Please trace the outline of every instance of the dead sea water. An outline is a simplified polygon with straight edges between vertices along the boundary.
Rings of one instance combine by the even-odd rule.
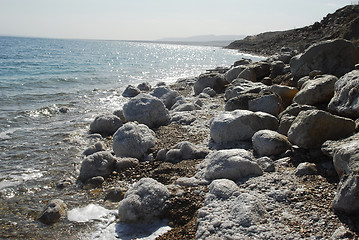
[[[235,51],[212,47],[193,46],[117,41],[69,40],[4,37],[0,37],[0,238],[25,239],[80,239],[78,232],[92,231],[90,223],[66,219],[51,226],[46,226],[35,219],[44,204],[51,199],[59,198],[65,201],[69,210],[97,203],[96,192],[91,194],[75,185],[61,190],[55,187],[64,178],[76,179],[83,156],[80,154],[89,146],[88,131],[89,123],[100,113],[109,113],[121,108],[125,100],[120,94],[128,84],[136,85],[146,81],[153,85],[157,82],[173,82],[179,78],[192,77],[218,66],[228,66],[245,56]]]

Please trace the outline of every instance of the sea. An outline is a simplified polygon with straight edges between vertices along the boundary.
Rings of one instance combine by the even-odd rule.
[[[103,202],[98,200],[101,193],[91,190],[84,190],[75,184],[61,190],[56,186],[65,179],[76,180],[83,157],[82,152],[92,143],[88,136],[89,123],[97,116],[104,113],[110,113],[121,108],[128,99],[121,96],[126,86],[147,82],[154,86],[161,81],[170,84],[179,79],[193,77],[219,66],[231,66],[234,62],[243,58],[250,58],[255,61],[262,58],[218,47],[171,44],[147,42],[28,38],[0,36],[0,239],[112,239],[121,239],[118,232],[108,232],[108,226],[113,226],[111,222],[116,210],[115,206],[105,206]],[[50,226],[40,223],[36,218],[48,201],[56,198],[64,200],[69,210],[68,218]],[[165,223],[154,229],[166,229]],[[127,235],[122,239],[132,239]],[[117,230],[122,228],[116,225]]]

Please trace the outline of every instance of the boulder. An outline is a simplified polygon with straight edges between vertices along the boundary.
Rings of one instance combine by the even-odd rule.
[[[227,199],[232,196],[236,193],[239,193],[239,188],[236,183],[231,180],[225,179],[215,179],[217,180],[213,180],[209,186],[209,193],[214,195],[218,198],[225,199]]]
[[[109,136],[114,134],[117,130],[123,124],[120,118],[112,114],[107,114],[109,115],[101,115],[96,117],[92,123],[91,121],[90,128],[90,132],[93,133],[98,133],[105,136]]]
[[[123,97],[134,97],[141,93],[141,92],[137,87],[130,85],[128,85],[122,94]]]
[[[207,94],[211,97],[213,97],[217,94],[216,93],[212,88],[209,87],[205,87],[207,88],[203,89],[202,93]]]
[[[359,57],[359,52],[352,42],[347,40],[341,39],[334,39],[336,40],[331,40],[320,42],[311,46],[303,53],[296,56],[291,59],[290,63],[291,71],[295,78],[298,79],[302,77],[307,75],[314,70],[319,70],[326,74],[331,74],[340,77],[346,73],[354,69],[356,63],[358,63]]]
[[[267,88],[268,87],[264,84],[259,82],[253,82],[243,79],[235,79],[231,84],[226,90],[225,93],[225,100],[227,101],[231,99],[232,98],[237,97],[245,93],[258,93]]]
[[[246,66],[243,71],[240,72],[237,77],[239,79],[244,79],[248,81],[255,82],[257,78],[257,76],[255,70],[252,66]]]
[[[336,113],[340,115],[352,118],[359,118],[359,70],[355,70],[348,73],[342,77],[335,83],[334,90],[334,96],[331,100],[328,106],[329,111]]]
[[[294,173],[295,175],[299,177],[309,175],[315,175],[319,172],[317,172],[317,168],[315,164],[314,163],[304,162],[298,165]]]
[[[275,117],[269,114],[261,112],[253,112],[245,110],[235,110],[235,111],[223,113],[211,119],[210,126],[210,135],[214,142],[219,143],[226,143],[235,141],[246,140],[251,139],[254,133],[260,130],[265,129],[276,130],[278,126],[278,119]]]
[[[59,199],[56,199],[52,200],[46,205],[41,214],[39,218],[39,221],[43,222],[42,223],[50,225],[51,224],[58,222],[62,217],[66,216],[67,212],[67,207],[65,203],[61,200]]]
[[[179,95],[179,93],[166,87],[158,87],[156,88],[150,92],[150,95],[154,96],[158,98],[163,102],[167,109],[171,109],[175,102],[175,100]]]
[[[235,62],[234,62],[233,66],[235,67],[238,66],[247,65],[252,63],[252,60],[250,59],[243,58],[239,60]]]
[[[293,101],[299,104],[308,105],[314,105],[322,103],[327,103],[330,101],[334,94],[334,86],[338,78],[332,75],[323,75],[311,80],[308,81],[303,84],[301,89],[296,95]]]
[[[281,111],[283,110],[283,106],[281,98],[276,94],[270,92],[264,91],[265,92],[261,92],[259,96],[254,99],[249,100],[248,103],[248,110],[255,112],[261,111],[270,114],[274,116],[278,116]]]
[[[105,151],[105,150],[104,146],[102,142],[96,142],[95,144],[86,149],[83,153],[83,155],[87,156],[100,151]]]
[[[275,170],[275,165],[272,159],[268,157],[265,156],[265,157],[258,158],[256,161],[257,163],[261,168],[264,172],[274,172]]]
[[[239,96],[231,98],[226,102],[225,106],[225,110],[228,111],[233,111],[238,109],[241,110],[248,110],[249,101],[257,98],[260,95],[257,93],[243,93],[245,94],[240,94]]]
[[[105,151],[101,151],[88,156],[83,160],[81,165],[79,179],[84,183],[89,179],[93,177],[100,176],[107,178],[113,171],[114,170],[117,159],[110,153]]]
[[[268,77],[270,75],[271,71],[271,64],[268,62],[264,61],[260,61],[252,64],[256,78],[255,81],[261,81],[264,77]]]
[[[333,162],[336,172],[340,178],[343,174],[350,174],[355,172],[359,172],[359,148],[358,150],[359,142],[359,133],[347,138],[335,141],[327,140],[329,141],[324,142],[321,149],[323,153],[333,158]]]
[[[338,189],[337,193],[332,203],[332,206],[334,210],[342,212],[349,215],[357,215],[359,212],[359,177],[358,173],[347,175],[341,178]]]
[[[273,79],[279,75],[281,75],[285,74],[284,70],[285,66],[284,62],[280,61],[273,61],[271,64],[270,71],[270,75],[268,76],[272,79]]]
[[[201,93],[205,88],[209,87],[213,89],[218,93],[220,93],[224,91],[226,84],[228,84],[223,75],[224,74],[212,73],[205,73],[200,75],[194,85],[194,89],[195,95],[197,95]]]
[[[128,101],[123,107],[123,112],[125,117],[127,121],[136,121],[140,123],[144,124],[151,128],[153,128],[168,124],[170,119],[169,113],[162,101],[156,97],[146,94],[140,94]]]
[[[225,78],[228,83],[230,83],[235,79],[238,77],[239,73],[241,73],[246,67],[244,65],[241,65],[233,67],[227,71],[224,75]]]
[[[172,162],[178,162],[182,160],[193,159],[200,159],[205,158],[207,154],[208,155],[209,151],[210,150],[198,147],[192,143],[188,142],[189,141],[185,141],[179,143],[175,145],[173,149],[169,150],[166,154],[165,161]]]
[[[208,180],[221,179],[228,179],[236,181],[241,178],[252,176],[258,176],[263,174],[262,170],[259,166],[254,159],[253,155],[249,151],[242,149],[232,149],[228,150],[220,150],[216,152],[209,154],[205,160],[207,164],[205,170],[204,178]]]
[[[196,115],[192,112],[172,112],[170,121],[173,123],[175,123],[185,125],[189,125],[195,121],[196,119]]]
[[[117,157],[131,157],[141,159],[144,155],[150,148],[154,147],[156,142],[155,133],[144,124],[137,124],[133,122],[130,122],[125,124],[114,134],[113,139],[113,149]]]
[[[282,101],[284,106],[289,106],[292,102],[293,99],[298,92],[298,89],[294,87],[287,86],[281,85],[273,85],[268,87],[267,86],[267,91],[271,91],[271,92],[275,93],[281,97]]]
[[[307,149],[320,147],[326,140],[333,140],[342,138],[347,137],[353,134],[355,129],[355,123],[353,120],[333,115],[327,112],[319,110],[308,110],[300,112],[292,124],[288,132],[288,137],[291,142],[299,146]]]
[[[146,92],[150,91],[151,90],[151,86],[150,83],[146,82],[145,82],[138,84],[137,88],[141,91]]]
[[[287,137],[275,131],[269,130],[260,130],[253,135],[252,140],[253,147],[257,154],[261,155],[259,156],[264,156],[279,155],[285,152],[291,148],[292,146],[290,142],[288,141]]]
[[[166,201],[169,197],[170,193],[166,187],[166,186],[162,184],[151,178],[142,178],[129,189],[126,193],[123,200],[119,204],[119,217],[121,222],[134,223],[139,223],[143,222],[148,223],[153,222],[156,218],[160,217],[164,210]]]
[[[282,114],[279,122],[279,126],[277,130],[278,133],[282,134],[287,136],[288,132],[292,124],[296,118],[297,117],[289,114],[284,114],[283,116]]]

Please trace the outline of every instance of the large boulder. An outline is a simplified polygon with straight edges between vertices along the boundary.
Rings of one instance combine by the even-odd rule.
[[[214,142],[219,143],[226,143],[230,142],[243,140],[247,140],[251,139],[254,133],[260,130],[265,129],[276,130],[278,126],[278,119],[275,117],[269,114],[261,112],[253,112],[246,110],[235,110],[235,111],[223,113],[213,118],[210,123],[210,135]]]
[[[261,156],[265,156],[278,155],[283,153],[288,150],[292,147],[291,143],[288,141],[287,137],[275,131],[269,130],[260,130],[253,135],[252,140],[254,150]]]
[[[58,222],[62,217],[66,216],[67,212],[67,205],[60,199],[53,199],[55,200],[51,200],[44,208],[39,218],[39,221],[43,222],[41,223],[50,224],[48,225]]]
[[[120,221],[129,223],[152,222],[157,218],[161,216],[165,207],[166,200],[170,197],[170,193],[166,187],[166,186],[162,184],[151,178],[142,178],[129,189],[126,193],[123,200],[119,203],[119,215]]]
[[[133,122],[130,122],[125,124],[114,134],[113,139],[113,149],[117,157],[133,157],[138,159],[142,158],[147,151],[154,146],[156,142],[155,133],[144,124],[137,124]]]
[[[281,98],[284,105],[285,106],[289,106],[292,102],[293,99],[298,92],[298,89],[294,87],[287,86],[281,85],[273,85],[267,87],[267,91],[270,91],[279,95]]]
[[[208,180],[219,179],[224,179],[237,180],[241,178],[252,176],[258,176],[263,174],[262,170],[256,162],[253,155],[249,151],[242,149],[231,149],[229,150],[220,150],[211,154],[209,154],[205,160],[207,165],[206,165],[204,177]]]
[[[225,78],[228,83],[230,83],[235,79],[236,79],[241,72],[246,68],[244,65],[239,65],[241,66],[236,66],[228,70],[224,75]]]
[[[168,124],[170,119],[169,112],[164,104],[161,100],[156,97],[146,94],[139,94],[124,105],[123,108],[124,117],[125,117],[127,121],[136,121],[140,123],[144,124],[151,128],[153,128]]]
[[[84,183],[89,179],[93,177],[101,176],[105,178],[109,176],[113,171],[114,170],[117,159],[110,153],[105,151],[101,151],[88,156],[83,160],[81,165],[79,179]]]
[[[293,101],[299,104],[315,105],[318,104],[322,103],[326,103],[330,101],[334,94],[334,86],[338,78],[332,75],[324,75],[308,81],[303,84],[301,90],[298,92]]]
[[[225,100],[227,101],[231,99],[232,98],[237,97],[243,94],[248,93],[258,93],[267,88],[268,87],[264,84],[259,82],[254,82],[243,79],[235,79],[226,90],[225,93]]]
[[[334,166],[339,177],[340,177],[344,174],[350,174],[355,172],[359,172],[359,135],[358,133],[354,135],[347,138],[335,141],[329,140],[323,143],[321,150],[327,155],[332,157]]]
[[[331,40],[325,41],[315,44],[311,46],[303,53],[296,56],[291,59],[290,64],[291,71],[295,78],[298,79],[302,77],[307,75],[314,70],[319,70],[325,74],[331,74],[340,77],[346,73],[354,69],[355,64],[358,63],[359,57],[359,52],[352,42],[342,39],[337,39],[335,40]]]
[[[109,115],[101,115],[96,117],[92,123],[91,121],[90,128],[90,132],[93,133],[99,133],[102,135],[107,136],[113,135],[117,130],[123,124],[121,119],[115,115],[111,114],[107,114]]]
[[[248,101],[248,110],[255,112],[261,111],[262,112],[268,113],[274,116],[278,116],[281,111],[283,110],[283,106],[281,98],[276,94],[270,92],[264,91],[257,97]]]
[[[330,102],[328,106],[329,110],[340,115],[353,118],[359,118],[359,70],[355,70],[348,73],[342,77],[335,83],[334,92],[334,96]]]
[[[332,203],[332,206],[334,210],[343,212],[349,215],[357,215],[359,212],[359,177],[358,173],[354,173],[356,174],[345,175],[341,180],[339,184],[338,191]]]
[[[239,96],[231,98],[226,102],[225,106],[225,110],[227,111],[231,111],[239,109],[244,110],[248,110],[249,101],[257,98],[260,95],[257,93],[243,93],[245,94],[240,94]]]
[[[299,113],[297,117],[292,124],[288,132],[288,137],[291,142],[299,146],[307,149],[320,147],[326,140],[333,140],[342,138],[347,137],[353,134],[355,129],[355,123],[353,120],[333,115],[327,112],[319,110],[307,110]]]
[[[226,84],[228,84],[223,75],[224,74],[212,73],[205,73],[200,75],[194,85],[194,89],[195,95],[197,95],[201,93],[205,88],[210,87],[216,91],[218,93],[220,93],[224,91]]]
[[[150,92],[150,95],[154,96],[160,99],[168,109],[172,109],[170,108],[175,104],[176,100],[175,100],[179,95],[179,93],[166,87],[157,87]]]

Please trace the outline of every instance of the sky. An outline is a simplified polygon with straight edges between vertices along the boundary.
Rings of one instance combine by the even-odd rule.
[[[286,30],[310,25],[341,7],[359,2],[348,0],[205,0],[62,0],[0,0],[0,35],[57,38],[101,39],[108,40],[155,40],[170,37],[186,37],[211,34],[218,35],[252,35],[267,31]]]

